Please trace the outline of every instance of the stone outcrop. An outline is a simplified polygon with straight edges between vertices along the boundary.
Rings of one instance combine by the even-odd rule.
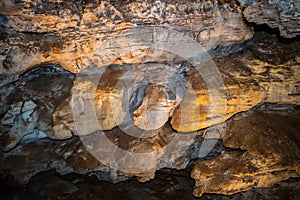
[[[243,42],[253,37],[252,31],[247,27],[242,18],[242,12],[248,21],[260,24],[267,24],[273,28],[278,27],[282,36],[289,37],[299,36],[299,4],[298,0],[281,2],[275,1],[240,1],[245,8],[244,12],[234,3],[221,5],[217,0],[210,1],[182,2],[167,1],[148,2],[112,2],[100,1],[79,2],[65,1],[49,1],[45,2],[39,1],[32,3],[25,1],[14,2],[9,0],[1,2],[0,10],[1,18],[1,52],[0,65],[1,73],[8,74],[21,73],[38,64],[49,62],[58,63],[64,68],[74,73],[93,65],[100,66],[115,62],[138,63],[150,61],[159,61],[158,53],[148,45],[151,40],[156,41],[160,35],[155,33],[155,27],[163,27],[177,30],[188,34],[208,50],[221,46]],[[152,27],[144,27],[151,24]],[[146,53],[143,49],[149,49]]]
[[[0,179],[11,179],[22,185],[27,184],[32,177],[43,171],[54,170],[61,175],[73,173],[95,176],[100,180],[119,182],[135,176],[141,183],[154,178],[156,170],[165,168],[183,170],[189,165],[195,165],[191,176],[196,180],[195,195],[200,196],[204,193],[232,194],[253,188],[268,187],[280,181],[299,176],[299,148],[298,144],[299,120],[300,57],[299,40],[288,39],[299,35],[299,0],[281,1],[258,1],[254,0],[222,1],[213,0],[209,1],[81,1],[61,0],[41,1],[17,1],[7,0],[0,3]],[[275,29],[285,38],[261,32],[254,33],[254,24],[265,24]],[[72,191],[77,187],[61,182]],[[290,111],[268,111],[277,109]]]
[[[28,142],[32,142],[48,136],[52,137],[53,133],[52,128],[53,123],[52,113],[61,102],[70,95],[70,91],[74,77],[74,75],[58,66],[52,65],[43,65],[19,76],[18,80],[6,83],[7,79],[1,79],[1,104],[0,109],[1,121],[0,126],[1,142],[0,146],[1,150],[7,151],[15,147],[19,143]]]
[[[300,164],[299,161],[300,154],[299,149],[299,126],[297,125],[299,120],[299,110],[292,112],[282,112],[278,111],[266,112],[259,111],[245,114],[239,114],[229,121],[229,131],[222,136],[224,145],[231,149],[223,151],[221,155],[211,160],[199,162],[195,165],[191,175],[196,181],[194,192],[195,196],[200,196],[204,193],[209,193],[224,194],[228,195],[248,190],[257,187],[269,187],[281,181],[295,177],[299,177]]]
[[[11,177],[17,183],[23,185],[27,183],[37,173],[54,169],[62,175],[74,172],[80,174],[94,175],[100,180],[115,182],[122,181],[134,176],[138,178],[141,182],[154,178],[156,170],[163,168],[184,169],[188,164],[190,160],[202,155],[206,156],[209,152],[205,149],[199,150],[203,139],[199,138],[203,133],[203,130],[193,134],[189,137],[179,135],[172,130],[168,124],[159,130],[152,131],[152,137],[144,138],[136,138],[126,134],[119,128],[104,132],[109,141],[121,150],[119,151],[109,152],[108,160],[100,160],[95,151],[101,151],[104,155],[106,149],[98,149],[99,145],[103,145],[100,132],[80,138],[76,137],[63,141],[57,140],[49,140],[48,138],[40,139],[32,143],[23,144],[6,153],[1,152],[0,157],[1,162],[0,171],[5,171],[6,176]],[[126,154],[119,154],[123,150],[135,153],[135,160]],[[210,153],[210,157],[222,150],[222,145],[218,145],[218,148]],[[139,160],[139,154],[142,154],[144,160]],[[194,151],[189,150],[191,145],[194,145]],[[105,165],[109,161],[116,165]],[[137,172],[132,169],[138,170],[138,167],[144,167]],[[154,152],[155,157],[150,153]],[[15,165],[18,160],[19,164]],[[94,148],[94,151],[89,148]]]
[[[213,90],[215,86],[211,88],[206,87],[203,75],[195,70],[189,73],[187,80],[191,85],[187,90],[185,95],[180,105],[175,110],[173,114],[171,123],[173,128],[179,131],[192,131],[207,127],[214,124],[222,122],[239,112],[248,110],[253,107],[260,104],[265,103],[292,104],[299,105],[299,82],[300,76],[299,53],[298,42],[291,44],[284,44],[278,43],[277,39],[273,36],[269,37],[258,33],[256,38],[254,38],[255,44],[245,48],[244,53],[237,53],[226,56],[218,56],[213,59],[218,67],[223,83],[225,95],[217,99],[217,103],[219,103],[219,108],[213,107],[217,104],[208,96],[214,94],[209,90]],[[286,48],[290,48],[290,52],[285,54],[282,50]]]
[[[129,122],[144,130],[154,130],[162,127],[172,116],[171,123],[173,129],[182,132],[196,131],[223,122],[235,114],[247,110],[264,103],[271,103],[299,105],[299,87],[300,71],[298,42],[290,44],[280,44],[274,36],[259,34],[254,40],[255,44],[248,46],[244,53],[236,53],[225,56],[215,56],[210,64],[216,63],[217,75],[211,73],[211,69],[204,62],[204,67],[195,68],[190,64],[185,62],[166,65],[156,64],[146,64],[136,67],[131,65],[115,66],[109,66],[105,71],[94,69],[87,72],[94,75],[76,79],[72,94],[75,101],[69,101],[69,106],[59,107],[54,111],[54,120],[56,124],[65,124],[61,127],[69,127],[69,137],[73,136],[70,132],[76,132],[74,123],[70,122],[70,118],[72,111],[71,106],[73,106],[73,115],[80,116],[78,108],[86,108],[82,112],[90,116],[78,117],[74,120],[78,124],[90,123],[87,130],[83,130],[77,135],[86,135],[98,130],[109,130],[120,124]],[[283,52],[274,59],[272,55],[279,49],[290,48],[291,52],[287,54]],[[59,135],[65,130],[57,128],[53,134]],[[91,113],[96,112],[98,121],[90,121],[94,117]],[[207,81],[216,76],[216,81],[212,83]],[[113,74],[112,79],[105,74]],[[219,83],[222,88],[217,88]],[[214,90],[218,90],[217,94]]]
[[[73,85],[74,75],[56,66],[42,66],[29,71],[12,83],[6,84],[7,80],[3,80],[3,88],[11,88],[1,95],[3,104],[2,116],[10,116],[14,119],[20,115],[28,118],[22,120],[23,126],[16,120],[7,121],[7,117],[1,118],[2,131],[1,147],[6,153],[1,152],[1,171],[5,171],[20,184],[26,184],[31,177],[40,172],[55,169],[60,175],[72,172],[97,176],[99,180],[105,180],[116,182],[135,176],[142,182],[153,178],[157,170],[162,168],[185,169],[191,159],[207,157],[213,158],[222,151],[222,155],[213,159],[220,160],[220,166],[223,161],[223,154],[233,160],[231,163],[239,162],[240,159],[260,159],[267,155],[250,152],[225,150],[217,140],[222,136],[226,148],[249,150],[247,146],[243,148],[226,142],[229,135],[235,135],[232,131],[246,123],[252,123],[251,119],[245,118],[246,122],[238,116],[233,119],[233,125],[226,128],[226,123],[214,126],[204,124],[209,129],[186,133],[176,133],[170,126],[174,126],[177,113],[189,90],[197,91],[195,97],[188,107],[189,115],[199,120],[203,119],[193,116],[193,106],[209,106],[209,91],[201,74],[196,72],[186,61],[164,64],[150,63],[140,66],[128,65],[112,65],[106,68],[93,68],[77,76]],[[251,45],[241,52],[234,53],[230,55],[217,55],[213,57],[223,78],[227,94],[225,115],[222,121],[239,112],[248,110],[263,103],[273,103],[290,104],[292,108],[299,103],[297,86],[299,78],[298,59],[299,55],[298,42],[287,44],[278,43],[276,37],[264,34],[257,34]],[[194,193],[199,196],[203,192],[215,192],[213,179],[210,185],[211,189],[203,190],[202,176],[196,176],[200,170],[204,173],[209,160],[201,162],[195,166],[193,176],[198,182],[199,189]],[[154,117],[165,117],[154,120],[163,124],[154,130],[142,130],[148,120],[138,121],[150,117],[142,110],[148,110],[160,112]],[[298,163],[284,165],[282,174],[274,175],[273,180],[281,180],[298,176],[295,170]],[[292,51],[287,55],[281,54],[274,60],[265,49],[274,49],[288,48]],[[82,121],[79,132],[75,125],[73,116],[74,112],[82,113],[89,120]],[[251,177],[253,184],[264,172],[269,165],[265,162],[265,169],[258,168]],[[108,148],[102,143],[104,138],[118,148],[113,151],[105,152]],[[90,99],[92,101],[90,108],[78,106],[72,111],[72,106]],[[157,73],[163,73],[165,78],[169,73],[177,79],[167,78],[162,80]],[[258,125],[255,137],[266,130]],[[4,130],[29,130],[25,132],[9,133]],[[17,159],[22,160],[23,166],[13,165]],[[108,122],[114,122],[104,131],[98,128],[106,126]],[[229,194],[244,190],[238,188],[234,190],[226,190]],[[90,110],[95,112],[94,119],[89,117]],[[248,145],[248,140],[235,145]],[[235,181],[237,171],[233,171],[232,177]],[[160,105],[164,106],[168,109],[155,109]],[[296,159],[292,156],[286,155],[291,161]],[[192,126],[187,117],[184,122]],[[216,143],[220,144],[209,154]],[[134,153],[126,155],[122,150]],[[133,124],[142,122],[138,128]],[[207,113],[200,112],[201,116],[207,116]],[[295,114],[282,117],[297,117]],[[44,114],[34,115],[34,111]],[[271,123],[263,122],[262,126],[267,125]],[[98,155],[102,155],[109,160],[104,159]],[[50,140],[45,137],[61,140]],[[257,186],[265,186],[263,182]],[[73,136],[78,134],[81,139]],[[166,122],[171,115],[171,121]],[[267,119],[271,115],[265,114]],[[41,132],[36,133],[35,128]],[[47,91],[42,85],[47,86]],[[123,110],[122,105],[127,105]],[[268,42],[272,42],[273,48]],[[143,154],[140,158],[137,154]],[[241,182],[241,188],[245,186]]]
[[[81,2],[65,1],[61,2],[53,1],[31,3],[27,1],[14,2],[10,1],[1,2],[2,28],[2,35],[1,44],[2,48],[1,61],[1,73],[10,74],[23,72],[40,63],[49,62],[59,63],[64,68],[74,73],[78,72],[85,68],[93,66],[102,66],[114,62],[139,63],[150,61],[165,61],[165,57],[159,58],[159,52],[151,47],[152,43],[161,39],[161,35],[155,28],[160,27],[177,30],[192,37],[208,50],[217,47],[245,41],[251,38],[253,34],[243,21],[241,11],[237,8],[228,9],[218,4],[218,0],[208,1],[184,2],[180,1],[134,2],[97,1]],[[169,55],[172,59],[176,59],[176,55]],[[161,45],[166,45],[160,40]]]
[[[246,7],[243,13],[246,18],[248,22],[253,22],[260,25],[265,24],[272,28],[278,28],[281,36],[289,38],[294,37],[300,34],[300,16],[299,18],[300,10],[300,1],[298,0],[276,1],[278,0],[264,0],[260,1],[256,0],[250,1],[242,1],[240,2],[246,6]]]

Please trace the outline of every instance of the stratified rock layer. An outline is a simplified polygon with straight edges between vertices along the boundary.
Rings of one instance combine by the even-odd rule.
[[[74,172],[81,174],[95,175],[99,180],[104,180],[112,182],[116,182],[128,179],[130,177],[136,177],[142,182],[154,178],[156,170],[163,168],[185,169],[190,160],[198,157],[197,152],[190,151],[190,146],[197,142],[197,145],[193,149],[199,153],[205,156],[210,152],[201,152],[200,147],[203,139],[197,138],[203,134],[202,131],[190,135],[190,137],[179,135],[172,130],[168,124],[162,128],[152,132],[153,137],[143,138],[139,138],[133,137],[123,132],[120,128],[116,128],[110,131],[98,132],[91,135],[79,138],[77,137],[62,141],[58,140],[50,140],[46,138],[31,143],[19,145],[12,150],[6,153],[0,152],[0,163],[1,161],[0,171],[4,172],[4,177],[10,177],[17,183],[21,185],[27,184],[31,177],[42,171],[55,170],[62,175]],[[101,148],[103,136],[106,137],[107,142],[113,144],[117,149],[111,149]],[[218,145],[216,151],[212,151],[212,155],[222,150],[222,146]],[[107,158],[99,157],[103,155]],[[131,153],[135,156],[131,157]],[[142,155],[141,160],[139,155]]]
[[[243,51],[226,56],[219,56],[213,57],[222,78],[226,100],[216,97],[221,103],[219,107],[215,107],[215,103],[212,102],[213,98],[209,95],[213,95],[212,91],[215,87],[210,88],[205,85],[201,71],[191,71],[187,77],[187,81],[190,85],[180,105],[175,110],[172,116],[172,127],[179,131],[191,131],[207,127],[213,124],[222,122],[239,112],[248,110],[253,107],[262,103],[267,103],[290,104],[299,105],[300,101],[299,97],[300,63],[299,57],[300,53],[298,46],[300,42],[296,42],[287,44],[278,42],[276,37],[260,33],[258,33],[254,39],[254,44],[247,47]]]
[[[222,154],[213,159],[196,163],[191,175],[196,181],[194,192],[195,196],[200,196],[204,193],[209,193],[224,194],[228,195],[248,190],[255,187],[270,187],[276,183],[291,178],[300,176],[300,160],[299,135],[300,131],[299,122],[299,110],[294,111],[267,111],[269,112],[258,111],[241,114],[236,116],[228,122],[228,132],[222,136],[224,145],[230,149],[222,152]]]
[[[283,37],[293,37],[299,35],[299,1],[249,1],[245,0],[233,1],[156,1],[152,2],[136,1],[24,1],[6,1],[0,2],[0,104],[0,170],[1,178],[13,179],[20,184],[25,184],[37,173],[54,169],[61,174],[76,173],[94,175],[100,180],[115,182],[136,176],[142,182],[154,178],[156,170],[163,168],[184,169],[192,159],[205,158],[197,163],[191,175],[197,182],[194,194],[199,196],[203,193],[214,193],[231,194],[254,187],[270,186],[279,181],[299,176],[299,159],[298,132],[299,110],[271,113],[259,111],[243,116],[239,115],[230,121],[230,126],[226,127],[226,120],[238,113],[250,110],[265,103],[265,108],[278,109],[295,108],[300,102],[300,60],[299,41],[282,40],[272,35],[257,33],[255,39],[239,45],[253,37],[253,31],[243,19],[259,24],[266,24],[273,28],[278,28]],[[219,140],[222,135],[226,148]]]
[[[247,4],[247,0],[244,4],[246,7],[243,13],[248,22],[253,22],[260,25],[265,24],[272,28],[278,28],[281,36],[290,38],[296,36],[300,34],[300,0],[287,0],[283,1],[273,0],[252,0],[251,4]],[[241,0],[241,1],[243,5],[243,0]]]
[[[82,2],[64,1],[60,2],[52,1],[43,2],[39,1],[32,3],[28,1],[21,1],[14,3],[10,1],[2,2],[0,11],[2,28],[0,67],[0,72],[6,74],[20,73],[40,63],[49,62],[59,63],[64,68],[74,73],[80,72],[82,69],[93,66],[103,66],[115,62],[135,63],[167,61],[165,55],[160,55],[159,49],[154,48],[152,44],[159,40],[159,47],[164,47],[172,33],[167,36],[162,35],[159,30],[177,30],[193,38],[208,50],[217,47],[245,41],[251,38],[253,34],[243,21],[241,11],[237,7],[230,9],[220,5],[216,0],[210,1],[175,1],[164,1],[148,2],[140,1],[134,2],[96,1]],[[168,54],[169,60],[179,59],[177,55]]]
[[[298,41],[290,44],[279,43],[277,37],[266,34],[257,34],[252,45],[248,46],[244,51],[224,56],[215,56],[209,61],[202,63],[200,67],[196,68],[189,62],[175,62],[167,64],[149,63],[137,66],[129,65],[112,65],[105,68],[87,70],[86,74],[94,74],[78,76],[72,90],[73,101],[69,100],[69,106],[59,107],[54,111],[54,120],[58,127],[67,127],[71,138],[71,132],[81,135],[86,135],[98,130],[109,130],[120,124],[128,122],[144,130],[154,130],[162,127],[171,116],[171,126],[176,130],[182,132],[196,131],[223,122],[235,114],[247,110],[264,103],[272,103],[300,105],[299,94],[300,67]],[[75,117],[75,123],[82,127],[86,124],[90,124],[86,129],[79,132],[75,130],[74,122],[69,119],[73,110]],[[64,129],[57,128],[54,133],[59,138]],[[82,116],[78,110],[83,108],[87,109],[81,112],[86,114]],[[94,117],[93,111],[97,117],[97,121],[91,121]],[[283,51],[289,49],[289,53]],[[280,50],[282,54],[276,53]]]

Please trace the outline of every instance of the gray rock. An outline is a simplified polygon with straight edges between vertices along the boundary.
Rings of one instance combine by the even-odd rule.
[[[246,18],[248,22],[253,22],[260,25],[265,24],[272,28],[278,28],[281,36],[289,38],[295,37],[300,34],[300,0],[289,0],[285,1],[271,0],[267,1],[267,0],[260,1],[254,0],[252,4],[248,4],[243,13]]]

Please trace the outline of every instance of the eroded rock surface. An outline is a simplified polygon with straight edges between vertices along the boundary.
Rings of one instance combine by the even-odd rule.
[[[289,43],[280,43],[276,37],[267,34],[257,33],[253,44],[249,46],[242,51],[225,56],[219,56],[213,57],[222,78],[226,100],[219,98],[218,100],[222,102],[218,108],[213,107],[212,98],[208,96],[213,94],[210,90],[216,89],[214,86],[210,88],[205,85],[205,81],[202,74],[195,70],[190,72],[187,80],[191,85],[181,103],[175,110],[172,119],[172,127],[177,130],[182,131],[189,131],[204,128],[214,124],[222,122],[239,112],[248,110],[257,105],[264,103],[290,104],[299,105],[299,94],[300,66],[299,57],[300,53],[299,48],[299,42]]]
[[[26,184],[37,173],[54,169],[60,174],[76,173],[95,176],[100,180],[116,182],[136,176],[142,183],[154,178],[156,170],[164,168],[185,169],[191,160],[198,159],[192,174],[196,182],[195,195],[199,196],[205,193],[231,194],[257,187],[268,187],[280,181],[299,176],[299,159],[298,132],[299,110],[295,108],[300,104],[300,60],[299,41],[283,39],[264,33],[257,33],[253,39],[253,26],[245,21],[268,25],[272,28],[278,28],[281,35],[285,37],[299,36],[299,4],[298,0],[284,1],[216,1],[110,1],[6,1],[0,2],[0,144],[0,178],[11,179],[20,184]],[[257,107],[272,110],[295,109],[291,112],[281,111],[276,112],[260,111],[251,112]],[[64,185],[72,191],[77,188],[62,181]],[[226,121],[237,113],[228,126]],[[248,110],[248,114],[237,114]],[[220,139],[221,135],[225,146]]]
[[[291,38],[289,37],[294,37],[300,34],[300,16],[299,18],[300,10],[300,1],[298,0],[276,1],[278,0],[264,0],[262,1],[254,0],[252,1],[241,1],[246,7],[243,13],[246,18],[249,22],[253,22],[257,24],[266,24],[272,28],[278,28],[281,36]]]
[[[172,130],[168,124],[162,128],[158,130],[152,131],[152,137],[146,138],[139,138],[133,137],[123,132],[120,128],[116,128],[110,131],[98,132],[91,135],[79,138],[74,136],[72,139],[62,141],[50,140],[46,138],[31,143],[20,145],[6,153],[1,152],[0,156],[1,162],[0,171],[5,171],[5,177],[10,177],[17,183],[23,185],[27,183],[35,175],[40,172],[53,169],[62,175],[74,172],[80,174],[94,175],[100,180],[104,180],[112,182],[122,181],[134,176],[143,182],[154,178],[156,170],[163,168],[185,169],[190,160],[198,157],[217,154],[224,148],[219,143],[212,152],[200,148],[203,141],[202,135],[203,131],[196,132],[188,137],[179,135]],[[101,148],[103,135],[107,138],[107,140],[119,149],[115,151],[108,151],[112,149]],[[132,158],[128,152],[133,152],[134,156]],[[103,159],[102,155],[106,156],[108,160]],[[193,145],[193,151],[190,149]],[[142,154],[141,160],[139,154]],[[111,163],[115,165],[106,165]],[[19,162],[18,166],[15,162]],[[127,152],[124,154],[123,150]]]
[[[7,151],[13,148],[22,140],[22,142],[30,142],[38,140],[38,139],[53,135],[52,125],[53,126],[52,112],[60,103],[70,95],[70,91],[74,75],[58,66],[54,65],[42,65],[27,72],[19,76],[19,78],[15,81],[7,83],[5,79],[1,79],[4,83],[1,87],[1,110],[0,114],[1,118],[0,122],[1,150]]]
[[[77,135],[86,135],[98,130],[109,130],[127,121],[144,130],[154,130],[162,127],[171,116],[171,126],[176,130],[182,132],[196,131],[225,121],[235,114],[247,110],[264,103],[271,103],[299,105],[299,89],[300,71],[299,58],[300,54],[297,41],[289,44],[280,43],[276,37],[268,34],[258,33],[252,44],[242,51],[228,55],[219,55],[212,57],[212,60],[197,68],[187,62],[175,62],[167,64],[151,63],[136,66],[130,65],[111,65],[106,68],[87,70],[86,75],[78,76],[72,90],[73,101],[69,100],[69,106],[58,107],[54,113],[54,120],[58,127],[54,134],[59,135],[67,127],[71,138],[71,131],[76,132],[74,123],[69,118],[72,114],[72,105],[75,116],[79,116],[75,121],[80,126],[84,127],[85,122],[91,124],[81,131]],[[81,112],[86,114],[81,117],[79,109],[87,109]],[[274,57],[278,51],[283,52]],[[90,121],[97,117],[97,121]],[[290,52],[283,51],[288,48]]]
[[[299,110],[293,111],[261,111],[251,112],[244,114],[240,114],[236,116],[228,122],[229,125],[228,130],[222,137],[225,147],[232,149],[223,151],[222,154],[211,160],[199,162],[195,165],[191,175],[196,181],[194,192],[195,196],[200,196],[204,193],[209,193],[224,194],[228,195],[258,187],[269,187],[281,181],[300,176],[300,171],[299,126]]]
[[[0,170],[8,172],[20,184],[26,184],[32,176],[39,172],[54,169],[63,174],[73,172],[94,175],[100,179],[115,182],[135,176],[141,181],[152,179],[157,169],[165,168],[184,169],[192,159],[206,157],[212,149],[226,129],[214,125],[226,120],[236,113],[248,110],[263,103],[271,103],[290,104],[289,110],[299,103],[299,57],[298,41],[287,44],[278,43],[276,37],[264,34],[258,34],[253,43],[242,51],[227,55],[216,54],[213,58],[222,79],[226,93],[225,105],[226,109],[215,107],[215,112],[208,112],[212,105],[210,91],[201,73],[188,62],[158,63],[145,63],[140,65],[126,64],[120,65],[114,64],[106,67],[89,69],[85,73],[77,74],[74,82],[74,75],[57,66],[49,65],[38,67],[25,73],[13,82],[3,78],[2,112],[1,119],[2,131],[1,148],[8,153],[1,152],[2,165]],[[276,48],[291,50],[287,57],[283,53],[273,59],[271,55]],[[292,170],[275,177],[274,181],[296,176]],[[243,153],[239,152],[228,152],[228,157],[239,160]],[[212,157],[219,154],[223,149],[222,145],[217,145]],[[17,159],[22,159],[23,167],[13,165]],[[294,164],[288,164],[283,167],[295,168]],[[155,118],[151,118],[150,111],[155,112]],[[173,128],[187,133],[176,133]],[[66,141],[53,141],[43,137]],[[74,118],[74,114],[85,119]],[[274,48],[267,42],[271,40]],[[243,159],[252,158],[250,154]],[[182,121],[180,116],[187,116]],[[145,153],[140,157],[135,154]],[[208,130],[197,131],[203,128]],[[233,193],[240,190],[232,190]]]
[[[215,0],[210,1],[176,1],[136,2],[124,1],[120,2],[114,1],[81,1],[75,2],[71,1],[55,2],[57,1],[38,2],[18,1],[20,2],[7,1],[1,2],[1,31],[2,35],[1,42],[2,50],[0,62],[1,73],[10,74],[23,72],[35,65],[46,62],[53,62],[58,63],[64,68],[74,73],[79,72],[83,69],[95,65],[100,67],[116,61],[130,63],[154,62],[165,61],[167,56],[170,60],[179,59],[177,55],[159,52],[152,44],[158,41],[160,46],[164,47],[168,42],[168,37],[172,36],[172,31],[168,33],[169,29],[177,30],[193,38],[208,50],[217,47],[245,41],[253,36],[251,29],[247,27],[242,18],[241,10],[236,7],[229,9],[221,5]],[[161,30],[166,31],[168,35],[161,34]]]

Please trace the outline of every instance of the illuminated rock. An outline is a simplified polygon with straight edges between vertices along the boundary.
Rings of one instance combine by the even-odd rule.
[[[174,129],[185,132],[204,128],[214,124],[222,122],[239,112],[248,110],[259,104],[266,103],[289,104],[299,105],[300,101],[299,97],[300,63],[298,58],[300,53],[296,43],[292,44],[287,44],[279,43],[275,37],[261,34],[257,34],[254,45],[247,47],[243,54],[237,53],[226,56],[218,56],[213,59],[219,69],[222,82],[223,82],[225,95],[217,98],[214,102],[212,96],[214,90],[219,88],[212,87],[208,88],[201,72],[195,70],[189,72],[187,82],[191,85],[188,89],[181,103],[175,110],[172,116],[171,124]],[[277,54],[276,52],[285,48],[290,49],[290,53],[284,52]],[[219,107],[215,108],[215,102],[219,103]]]
[[[200,196],[204,193],[211,193],[228,195],[248,190],[252,188],[270,187],[279,182],[291,178],[300,177],[300,161],[299,142],[298,138],[299,132],[299,126],[297,124],[299,120],[299,110],[294,111],[273,111],[265,112],[259,111],[242,114],[236,116],[228,122],[229,129],[222,137],[225,146],[231,149],[222,152],[222,154],[213,159],[196,163],[191,175],[196,181],[194,195]]]
[[[64,1],[60,2],[50,1],[44,2],[38,1],[34,3],[23,1],[14,3],[10,1],[2,2],[0,11],[2,24],[1,33],[2,37],[0,41],[3,49],[0,59],[0,72],[4,74],[21,73],[36,65],[47,62],[58,63],[65,69],[77,73],[88,67],[95,66],[101,67],[111,63],[118,59],[118,62],[135,63],[165,61],[167,55],[169,60],[179,59],[177,55],[168,54],[162,55],[150,46],[153,42],[159,39],[160,35],[154,30],[160,27],[169,30],[174,29],[191,37],[208,50],[215,48],[245,41],[253,36],[252,30],[246,26],[242,18],[242,13],[238,8],[228,9],[218,4],[217,0],[212,1],[164,2],[160,1],[154,2],[122,2],[108,1],[79,3],[71,1]]]
[[[77,112],[77,108],[88,106],[82,113],[96,112],[98,121],[89,121],[95,116],[87,117],[88,121],[78,119],[76,123],[92,123],[86,127],[92,129],[77,133],[73,127],[69,129],[80,135],[85,135],[98,130],[109,130],[129,120],[142,130],[154,130],[162,127],[171,116],[171,126],[176,130],[182,132],[196,131],[225,121],[235,114],[247,110],[264,103],[291,104],[296,105],[300,104],[298,96],[300,74],[298,57],[300,53],[296,50],[297,42],[289,45],[276,43],[275,38],[271,36],[267,37],[258,35],[256,40],[260,40],[259,46],[255,45],[249,46],[246,53],[236,53],[226,56],[217,56],[212,59],[216,64],[215,68],[219,71],[217,75],[216,81],[221,81],[216,85],[206,82],[211,79],[212,75],[195,68],[190,64],[185,62],[171,63],[167,65],[155,64],[146,64],[135,67],[131,65],[119,66],[115,65],[109,66],[100,78],[98,72],[91,77],[79,79],[73,87],[73,96],[80,98],[95,98],[90,104],[86,104],[81,100],[76,102],[82,102],[74,106],[73,111]],[[270,62],[268,57],[257,58],[255,50],[265,51],[264,49],[269,48],[268,41],[273,41],[275,49],[271,53],[276,51],[275,47],[295,49],[290,55],[283,54],[275,59],[282,59]],[[63,127],[70,122],[69,118],[59,117],[60,107],[55,110],[55,118],[59,119],[56,127]],[[67,113],[70,117],[72,110],[70,106],[60,114]],[[93,81],[100,82],[97,89],[91,85]],[[210,68],[204,63],[204,67],[210,72]],[[55,132],[59,133],[64,130],[58,128]],[[75,103],[69,100],[69,105]],[[267,44],[262,47],[262,43]],[[290,57],[286,61],[286,56]],[[217,88],[219,84],[222,88]],[[61,120],[63,125],[59,125]]]
[[[277,28],[283,37],[293,37],[299,35],[297,1],[250,1],[246,0],[232,1],[126,1],[13,1],[7,0],[0,3],[0,177],[11,178],[24,185],[37,173],[53,169],[62,174],[74,173],[94,175],[100,180],[116,182],[135,177],[142,182],[153,179],[157,170],[164,168],[183,170],[196,159],[201,160],[195,165],[192,175],[196,182],[195,195],[199,196],[203,193],[231,194],[255,187],[271,186],[276,182],[299,176],[299,150],[297,140],[299,111],[295,108],[300,104],[300,60],[299,41],[281,38],[277,36],[259,32],[252,38],[256,26],[245,21],[268,25],[273,28]],[[270,112],[275,110],[296,109],[291,111]],[[256,109],[267,109],[262,113]],[[231,125],[226,127],[227,119]]]

